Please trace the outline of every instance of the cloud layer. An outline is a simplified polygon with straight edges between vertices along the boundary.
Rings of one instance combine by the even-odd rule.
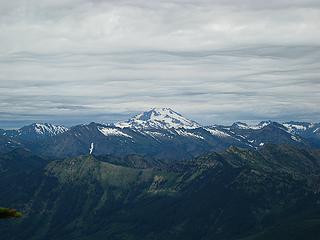
[[[153,107],[162,106],[170,107],[204,124],[215,123],[228,123],[239,120],[248,121],[257,121],[262,119],[319,121],[320,113],[318,105],[320,101],[320,1],[268,1],[232,0],[216,1],[200,0],[150,1],[54,0],[39,1],[31,0],[0,1],[0,123],[9,127],[31,121],[47,121],[71,124],[89,121],[110,122],[127,118],[131,114]]]

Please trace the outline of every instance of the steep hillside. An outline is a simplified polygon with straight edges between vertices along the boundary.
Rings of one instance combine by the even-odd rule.
[[[28,181],[35,183],[23,190],[17,185],[22,183],[18,177],[8,172],[1,177],[7,175],[6,179],[12,181],[12,185],[2,184],[0,189],[10,201],[1,198],[0,204],[21,209],[25,215],[22,219],[0,225],[1,231],[5,239],[50,239],[76,239],[80,240],[105,239],[235,239],[267,239],[274,233],[273,239],[289,239],[282,236],[289,236],[293,239],[303,239],[301,232],[310,229],[303,236],[314,240],[320,226],[319,188],[320,174],[320,151],[299,149],[286,145],[265,145],[258,151],[247,150],[233,147],[224,152],[207,154],[191,161],[179,162],[172,164],[139,167],[133,164],[144,162],[138,157],[129,157],[132,162],[128,164],[122,159],[113,159],[109,156],[100,161],[91,155],[51,162],[41,172],[37,166],[31,177],[25,179],[26,185]],[[14,199],[15,194],[7,189],[20,191],[19,199]],[[31,173],[21,171],[26,176]]]

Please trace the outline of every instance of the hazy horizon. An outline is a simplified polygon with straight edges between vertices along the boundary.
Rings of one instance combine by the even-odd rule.
[[[143,112],[151,110],[152,109],[146,109],[146,110],[139,112],[128,114],[119,115],[119,118],[114,120],[104,121],[103,119],[99,120],[87,119],[73,119],[75,118],[51,121],[50,119],[46,120],[31,120],[27,121],[23,120],[19,121],[8,121],[8,122],[0,120],[0,128],[9,130],[10,129],[18,129],[24,126],[33,124],[34,123],[47,123],[61,125],[68,127],[84,124],[88,124],[92,122],[104,124],[109,124],[116,123],[120,121],[125,121]],[[177,112],[187,119],[192,120],[198,123],[203,126],[220,125],[229,126],[236,122],[241,122],[245,123],[249,125],[254,125],[258,124],[263,121],[273,121],[281,123],[289,122],[284,120],[278,119],[266,119],[254,120],[242,119],[235,121],[210,122],[206,122],[199,120],[194,119],[186,115]],[[299,120],[290,119],[294,122]],[[309,122],[312,123],[320,123],[318,122]]]

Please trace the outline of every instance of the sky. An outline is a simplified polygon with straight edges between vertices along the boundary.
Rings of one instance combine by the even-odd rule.
[[[8,1],[0,0],[0,128],[13,128],[37,121],[63,124],[67,126],[94,121],[108,123],[126,119],[137,113],[156,107],[169,107],[202,124],[228,124],[235,121],[256,122],[263,120],[286,121],[290,120],[320,122],[320,0],[219,0],[173,0],[169,1],[137,0],[14,0]]]

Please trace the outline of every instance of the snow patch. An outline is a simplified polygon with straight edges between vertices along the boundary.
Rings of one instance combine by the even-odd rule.
[[[131,136],[119,130],[114,128],[98,127],[98,129],[103,135],[108,136],[116,136],[123,137],[132,138]]]
[[[250,129],[250,127],[245,123],[239,122],[237,122],[232,125],[239,129]]]
[[[220,137],[230,137],[230,135],[222,131],[215,129],[206,128],[204,129],[212,134],[212,135]]]
[[[94,143],[91,143],[89,150],[89,154],[91,155],[94,149]]]
[[[64,126],[48,124],[46,123],[44,124],[40,123],[36,123],[30,126],[33,126],[36,133],[40,135],[50,135],[52,136],[60,134],[65,132],[68,131],[68,128],[64,127]],[[20,130],[21,132],[21,129]]]
[[[187,137],[192,137],[202,139],[204,139],[202,136],[192,133],[181,130],[178,130],[176,131],[179,135]]]
[[[293,135],[291,137],[292,140],[299,142],[302,141],[300,139]]]
[[[263,121],[256,125],[247,125],[246,123],[238,122],[234,123],[234,127],[235,126],[239,129],[250,130],[248,129],[254,130],[258,130],[263,128],[271,124],[271,121]]]
[[[166,135],[162,133],[150,131],[146,131],[145,133],[153,137],[166,137]]]
[[[303,131],[307,130],[307,127],[302,125],[294,124],[290,124],[286,123],[282,125],[285,126],[288,130],[289,133],[296,132],[294,131],[300,130],[298,131]]]

